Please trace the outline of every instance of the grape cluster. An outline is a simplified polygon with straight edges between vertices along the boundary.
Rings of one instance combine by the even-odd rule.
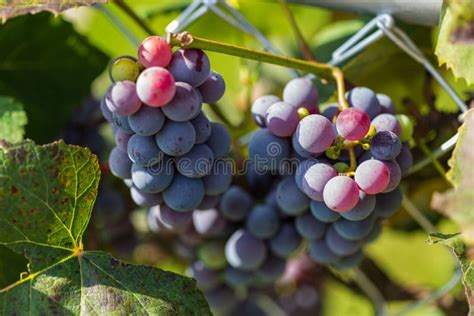
[[[261,215],[266,219],[256,232],[254,226],[258,226],[258,216],[254,216],[248,228],[249,232],[261,239],[270,238],[269,244],[274,253],[288,254],[298,247],[300,237],[308,241],[308,255],[318,263],[333,265],[340,268],[350,268],[361,262],[363,245],[375,239],[381,230],[381,222],[399,209],[402,196],[398,187],[403,173],[412,165],[413,159],[407,142],[411,139],[413,130],[412,122],[404,115],[395,115],[395,110],[390,98],[364,87],[356,87],[345,94],[349,107],[342,108],[336,103],[326,105],[321,114],[319,108],[318,91],[308,78],[295,78],[286,85],[283,92],[283,100],[273,95],[265,95],[255,100],[251,110],[254,120],[261,128],[251,136],[249,143],[249,152],[255,167],[254,173],[260,173],[262,178],[268,173],[280,175],[281,180],[276,187],[276,208],[291,220],[281,226],[277,234],[269,229],[272,217],[268,215]]]
[[[109,156],[109,168],[114,175],[125,180],[126,184],[130,186],[131,196],[136,204],[143,207],[162,205],[162,213],[167,212],[170,217],[185,217],[191,214],[184,214],[197,208],[210,207],[231,184],[232,175],[225,159],[229,154],[231,142],[228,131],[222,124],[210,122],[202,111],[202,103],[214,103],[223,96],[225,89],[225,82],[218,73],[211,71],[209,59],[203,51],[196,49],[179,49],[173,53],[169,44],[157,35],[144,39],[138,50],[138,60],[128,56],[119,57],[111,64],[110,73],[113,82],[101,103],[102,115],[112,124],[116,143]]]

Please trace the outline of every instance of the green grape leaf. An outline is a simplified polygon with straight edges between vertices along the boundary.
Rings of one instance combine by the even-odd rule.
[[[108,0],[24,0],[20,1],[16,0],[0,0],[0,18],[4,24],[7,19],[15,16],[27,14],[34,14],[43,11],[49,11],[55,14],[57,14],[63,11],[74,7],[83,6],[89,6],[95,4],[104,3]]]
[[[437,55],[440,65],[446,64],[447,68],[451,69],[456,78],[464,78],[468,84],[474,83],[474,71],[471,66],[474,62],[474,3],[470,0],[448,0],[446,3],[439,29],[438,38],[435,53]]]
[[[110,254],[83,250],[82,237],[89,221],[97,193],[100,174],[97,158],[88,149],[65,144],[61,141],[38,147],[30,139],[16,144],[0,143],[0,244],[18,253],[23,253],[29,261],[27,274],[18,281],[0,290],[0,309],[5,314],[122,314],[197,315],[210,315],[209,308],[203,296],[197,289],[194,280],[150,267],[130,265],[115,259]]]
[[[21,274],[27,270],[27,261],[23,255],[15,253],[10,249],[5,246],[0,245],[0,289],[5,287],[19,279]]]
[[[463,236],[469,244],[474,244],[474,214],[473,210],[474,200],[474,169],[472,165],[474,158],[474,148],[472,144],[474,144],[474,110],[469,110],[465,115],[465,120],[459,131],[459,137],[451,158],[449,164],[451,168],[447,174],[448,178],[455,187],[443,193],[434,193],[432,200],[432,207],[449,217],[461,227]]]
[[[24,127],[27,123],[27,117],[22,104],[10,97],[0,96],[0,139],[2,139],[11,142],[17,142],[23,139],[24,133]]]
[[[103,71],[107,64],[108,57],[91,45],[86,38],[78,34],[73,28],[71,24],[46,13],[17,17],[0,26],[1,47],[0,52],[0,95],[7,95],[13,97],[23,104],[28,117],[28,124],[26,128],[26,137],[30,138],[39,143],[46,143],[56,138],[63,129],[74,108],[78,106],[90,93],[90,86],[93,80]]]
[[[447,246],[451,248],[454,254],[458,260],[460,264],[463,275],[463,279],[462,279],[465,290],[466,295],[470,310],[469,315],[474,315],[474,265],[473,254],[474,248],[467,246],[463,239],[461,235],[457,234],[432,234],[429,238],[428,243],[435,244],[439,243]]]

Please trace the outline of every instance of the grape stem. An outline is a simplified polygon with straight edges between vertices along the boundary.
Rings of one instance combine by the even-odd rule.
[[[337,86],[339,106],[341,110],[349,107],[345,98],[345,90],[343,72],[338,68],[328,64],[311,61],[306,61],[294,58],[279,55],[263,51],[250,49],[235,45],[211,40],[193,36],[186,31],[181,33],[168,33],[168,42],[173,46],[177,46],[183,48],[196,48],[253,60],[291,68],[314,74],[319,77],[331,81],[335,81]]]
[[[144,21],[135,13],[133,9],[128,6],[123,0],[115,0],[116,5],[123,11],[149,35],[153,35],[154,33],[152,29],[147,25],[145,21]]]

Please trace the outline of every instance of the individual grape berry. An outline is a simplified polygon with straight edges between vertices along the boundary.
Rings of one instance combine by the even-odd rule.
[[[316,201],[312,200],[310,205],[310,209],[313,216],[318,220],[325,223],[331,223],[337,221],[341,216],[339,212],[334,211],[327,207],[327,206],[324,202]]]
[[[359,221],[352,221],[342,218],[333,224],[333,226],[339,235],[346,239],[351,240],[360,240],[366,237],[371,231],[373,227],[374,223],[375,216],[373,215]]]
[[[226,160],[219,160],[212,166],[209,174],[202,178],[204,185],[206,194],[211,196],[215,196],[223,193],[227,191],[231,185],[232,179],[232,165],[230,161]]]
[[[217,287],[220,283],[220,275],[217,271],[206,268],[202,261],[195,261],[191,266],[189,275],[195,279],[198,287],[202,290],[208,290]]]
[[[273,178],[271,172],[260,172],[253,163],[254,162],[250,162],[246,165],[248,166],[246,174],[245,174],[249,190],[257,194],[259,193],[266,192],[270,189],[273,183]]]
[[[291,144],[293,149],[297,156],[302,158],[305,159],[313,159],[318,156],[321,155],[320,153],[316,154],[310,153],[312,152],[307,151],[299,144],[298,139],[296,133],[292,135],[292,140]]]
[[[365,137],[365,135],[369,132],[370,126],[370,119],[368,115],[360,109],[356,108],[349,108],[342,111],[338,116],[336,120],[336,125],[337,131],[341,137],[351,141],[357,141]]]
[[[377,132],[384,131],[389,131],[394,133],[398,136],[402,135],[401,134],[401,127],[397,119],[394,115],[386,113],[383,113],[378,115],[372,120],[372,124]]]
[[[198,258],[202,261],[205,267],[214,270],[223,269],[227,264],[225,253],[225,244],[223,240],[209,240],[200,245],[198,249],[197,254]]]
[[[318,159],[311,158],[310,159],[306,159],[299,163],[295,171],[295,180],[296,184],[301,191],[305,191],[303,189],[303,185],[304,177],[308,169],[320,161],[316,160]]]
[[[289,81],[286,85],[283,91],[283,98],[284,102],[288,103],[297,108],[302,107],[306,108],[312,115],[318,113],[319,99],[318,91],[311,80],[307,78],[296,78]]]
[[[394,190],[399,186],[401,179],[401,170],[397,162],[392,160],[393,161],[384,161],[384,163],[389,170],[390,174],[390,178],[389,183],[384,191],[384,193],[390,192]]]
[[[266,125],[269,131],[273,134],[280,137],[287,137],[291,136],[294,132],[299,122],[299,118],[298,113],[296,108],[284,102],[277,102],[270,106],[267,111],[266,116]]]
[[[149,36],[143,40],[138,50],[138,57],[141,64],[147,68],[154,67],[166,67],[170,63],[172,56],[172,51],[171,46],[167,43],[165,39],[158,36]]]
[[[117,127],[119,129],[123,132],[127,134],[134,134],[134,132],[131,128],[128,121],[128,116],[123,116],[116,113],[113,113],[112,116],[113,122],[113,126]]]
[[[349,104],[352,107],[358,108],[368,114],[371,119],[378,115],[382,110],[379,102],[374,92],[366,87],[356,87],[348,92],[346,96]]]
[[[246,271],[250,271],[258,269],[263,263],[267,255],[265,243],[261,240],[255,237],[245,230],[239,229],[233,233],[231,237],[229,238],[225,247],[225,252],[228,263],[235,268]]]
[[[233,288],[236,288],[248,286],[251,284],[254,277],[252,273],[250,272],[244,271],[230,267],[227,267],[224,272],[223,274],[224,282],[229,286]]]
[[[137,164],[132,164],[132,179],[135,186],[137,188],[143,192],[148,193],[156,193],[164,191],[170,184],[172,182],[174,174],[174,167],[170,159],[164,157],[160,162],[149,167],[145,167],[141,165]]]
[[[306,172],[302,180],[302,187],[303,191],[310,199],[318,201],[323,201],[323,194],[324,188],[330,179],[331,179],[339,175],[334,167],[328,164],[321,163],[317,163],[310,167]]]
[[[278,231],[280,218],[279,217],[278,210],[273,207],[269,205],[257,205],[251,210],[246,219],[246,227],[248,231],[256,237],[260,239],[266,239],[271,237]]]
[[[137,80],[136,87],[137,94],[141,101],[146,104],[153,107],[160,107],[166,105],[174,96],[176,87],[175,84],[175,80],[172,74],[164,68],[158,67],[151,67],[143,71],[139,76]]]
[[[231,143],[231,139],[229,133],[227,129],[223,124],[215,122],[211,122],[211,133],[209,137],[205,143],[210,147],[213,152],[216,159],[220,158],[224,158],[228,156],[230,149]]]
[[[100,103],[100,108],[102,115],[109,123],[113,123],[113,117],[112,113],[108,108],[106,104],[107,93],[102,99]]]
[[[176,157],[176,166],[178,171],[183,175],[187,177],[194,178],[200,178],[210,174],[214,160],[214,156],[212,150],[205,144],[198,144],[193,147],[189,152],[181,156]]]
[[[341,213],[341,216],[347,220],[356,221],[362,220],[366,218],[371,215],[374,210],[376,202],[376,198],[375,195],[370,195],[360,191],[359,194],[359,201],[356,206],[352,209],[346,212]]]
[[[220,202],[219,207],[224,217],[230,220],[235,221],[243,220],[252,208],[253,200],[249,193],[248,193],[242,188],[238,186],[231,186],[223,195]]]
[[[175,94],[174,95],[170,102],[162,107],[161,108],[165,116],[169,119],[178,122],[182,122],[190,120],[196,117],[201,111],[201,99],[197,90],[187,83],[183,82],[176,82]]]
[[[210,73],[210,63],[206,54],[201,49],[179,49],[174,54],[168,68],[171,73],[176,80],[186,82],[195,87],[197,87],[202,84],[208,77]]]
[[[400,154],[397,156],[396,161],[398,164],[401,170],[402,174],[403,174],[409,170],[413,164],[413,157],[409,147],[407,144],[403,144],[402,147]]]
[[[131,177],[131,172],[132,162],[124,151],[117,147],[114,147],[110,153],[109,158],[109,166],[111,173],[117,177],[122,179],[126,179]]]
[[[339,113],[339,107],[338,103],[333,103],[329,105],[328,105],[322,113],[322,115],[332,122],[334,121],[334,117]]]
[[[383,162],[378,160],[373,159],[362,162],[357,168],[355,174],[355,180],[360,189],[365,192],[369,194],[377,194],[383,192],[387,187],[389,183],[390,179],[390,172],[387,166]]]
[[[320,240],[314,239],[316,240],[310,240],[309,244],[308,245],[308,253],[311,259],[316,262],[323,264],[329,264],[333,263],[337,261],[339,257],[333,252],[329,249],[325,241],[324,240]]]
[[[398,136],[394,133],[389,131],[380,131],[382,132],[377,132],[374,136],[371,141],[371,146],[370,150],[374,158],[381,160],[391,160],[396,158],[400,154],[402,145],[400,140]]]
[[[128,120],[130,127],[136,134],[143,136],[150,136],[155,134],[161,129],[165,122],[165,118],[161,110],[157,108],[147,106],[143,106],[139,111],[129,117]]]
[[[286,264],[286,260],[273,256],[268,256],[263,264],[258,269],[255,273],[255,275],[260,283],[267,284],[271,284],[278,280],[285,272]]]
[[[130,56],[124,56],[117,58],[112,62],[110,75],[113,82],[120,81],[128,80],[135,82],[140,72],[140,68],[137,63],[136,59]]]
[[[150,166],[159,163],[162,159],[164,155],[162,151],[158,147],[153,137],[149,136],[142,136],[135,134],[131,136],[128,142],[127,150],[130,160],[136,164],[144,166]]]
[[[308,240],[314,239],[318,239],[323,237],[326,231],[326,226],[323,222],[319,221],[310,213],[306,213],[295,218],[295,227],[299,234],[304,238]]]
[[[308,197],[297,187],[294,177],[287,177],[281,181],[278,185],[277,190],[277,197],[276,195],[278,205],[285,214],[294,216],[299,215],[306,211],[308,209],[310,201]]]
[[[400,140],[403,142],[407,142],[412,138],[414,129],[413,123],[410,118],[406,115],[402,114],[397,114],[396,117],[401,127],[401,131]]]
[[[390,114],[395,115],[395,108],[390,98],[387,96],[383,94],[376,94],[376,97],[381,107],[381,113],[386,113]]]
[[[290,147],[288,142],[286,139],[275,136],[267,129],[261,129],[252,134],[250,139],[248,148],[250,156],[255,165],[256,169],[260,172],[271,170],[277,170],[285,158],[288,158],[290,151]]]
[[[349,177],[345,176],[337,176],[329,180],[324,189],[323,194],[324,201],[328,207],[334,211],[341,212],[345,212],[355,207],[358,202],[359,198],[359,189],[355,181]]]
[[[196,134],[193,125],[189,122],[182,122],[166,121],[164,125],[160,131],[155,137],[157,145],[162,151],[168,155],[173,156],[179,156],[183,155],[187,153],[192,149],[195,144]]]
[[[203,102],[210,104],[216,103],[218,101],[222,98],[225,92],[226,88],[225,82],[221,75],[215,71],[211,71],[208,77],[202,84],[197,87],[202,97]]]
[[[380,218],[388,218],[393,215],[396,211],[400,209],[402,200],[402,195],[401,191],[398,187],[392,191],[388,193],[378,194],[376,197],[376,202],[374,210],[375,215]]]
[[[200,204],[204,197],[204,186],[201,179],[193,179],[177,174],[176,174],[172,182],[163,193],[163,197],[166,204],[171,208],[176,211],[182,211],[184,212],[194,210]]]
[[[111,112],[126,116],[133,114],[139,110],[142,104],[137,94],[136,90],[136,86],[135,82],[129,81],[120,81],[113,84],[107,93],[106,104],[108,108]]]
[[[212,128],[211,124],[203,112],[201,111],[195,118],[191,120],[191,124],[192,123],[196,133],[196,144],[200,144],[206,142],[210,136],[211,134]]]
[[[273,95],[265,95],[256,99],[253,103],[251,109],[251,114],[256,124],[263,128],[266,127],[266,121],[265,123],[266,115],[267,111],[270,106],[282,100],[278,97]]]
[[[359,265],[363,258],[363,254],[361,250],[359,250],[353,254],[340,258],[335,262],[333,264],[336,268],[341,269],[346,269],[353,268]]]
[[[168,229],[174,232],[183,232],[191,225],[192,221],[192,212],[177,212],[171,209],[167,205],[162,205],[157,207],[159,208],[158,212],[158,217],[163,226]]]
[[[313,114],[302,119],[298,125],[294,136],[297,142],[303,150],[313,154],[317,154],[322,153],[330,147],[336,138],[336,134],[333,125],[328,119],[321,115]]]
[[[114,136],[115,142],[117,146],[118,147],[125,152],[127,152],[127,148],[129,139],[130,139],[131,135],[123,132],[122,130],[118,129],[114,132]]]
[[[342,236],[335,230],[334,226],[331,226],[328,231],[325,237],[325,241],[329,249],[336,254],[340,256],[345,256],[350,255],[356,252],[360,249],[361,245],[360,241],[346,239]]]
[[[291,223],[284,223],[280,228],[276,235],[270,239],[269,244],[270,249],[274,255],[280,258],[288,258],[299,246],[301,242],[301,238],[297,231]]]
[[[201,235],[208,237],[213,237],[222,235],[225,230],[227,226],[227,222],[222,215],[217,209],[211,208],[212,209],[198,210],[193,210],[193,224],[197,232]]]
[[[163,198],[161,193],[146,193],[141,191],[134,186],[133,185],[130,189],[130,193],[131,197],[135,204],[142,207],[149,208],[163,203]]]

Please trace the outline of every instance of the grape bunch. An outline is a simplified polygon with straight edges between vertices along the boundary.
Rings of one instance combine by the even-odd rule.
[[[277,244],[282,247],[297,235],[307,241],[309,257],[320,264],[330,264],[340,268],[354,267],[362,260],[362,246],[375,239],[381,230],[381,222],[399,209],[402,197],[399,186],[402,175],[414,162],[407,142],[411,139],[413,131],[412,123],[406,115],[395,115],[395,109],[389,97],[376,93],[365,87],[356,87],[346,93],[348,107],[342,108],[336,103],[326,105],[321,113],[319,109],[318,91],[308,78],[296,78],[287,83],[283,91],[283,100],[273,95],[260,96],[253,104],[251,111],[254,120],[261,128],[252,135],[249,142],[249,153],[255,167],[254,173],[279,175],[281,180],[276,187],[276,205],[280,212],[293,220],[287,227],[286,241]],[[274,238],[270,233],[258,238]],[[271,221],[267,216],[266,225]]]
[[[157,36],[150,36],[143,41],[138,50],[138,59],[128,56],[123,56],[114,60],[110,69],[110,74],[113,81],[100,105],[104,117],[112,124],[116,145],[112,150],[109,157],[109,166],[112,174],[123,179],[130,188],[131,196],[136,204],[143,207],[152,207],[156,205],[163,205],[178,216],[198,208],[205,208],[218,200],[218,196],[230,186],[232,175],[225,159],[229,154],[231,142],[229,134],[225,126],[219,123],[210,122],[202,110],[202,103],[215,103],[223,96],[225,89],[225,82],[219,74],[211,70],[208,56],[200,49],[179,49],[173,52],[170,46],[164,39]]]

